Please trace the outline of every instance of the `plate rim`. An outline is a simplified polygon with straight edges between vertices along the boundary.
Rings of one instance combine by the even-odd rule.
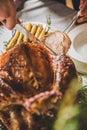
[[[74,48],[73,39],[75,38],[79,31],[80,34],[83,30],[87,30],[85,28],[87,27],[87,23],[85,23],[80,25],[79,25],[71,30],[68,34],[70,38],[72,43],[71,42],[71,46],[68,52],[68,55],[77,60],[80,62],[86,63],[87,65],[87,58],[81,56]]]

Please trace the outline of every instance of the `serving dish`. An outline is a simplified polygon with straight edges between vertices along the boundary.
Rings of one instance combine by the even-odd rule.
[[[39,113],[37,116],[35,115],[35,123],[37,123],[37,125],[33,126],[33,128],[37,126],[37,130],[38,130],[38,124],[41,124],[40,122],[36,122],[41,120],[42,123],[41,129],[47,128],[51,130],[52,127],[50,127],[48,122],[46,123],[47,125],[46,127],[43,122],[46,121],[46,118],[44,118],[45,120],[41,120],[41,117],[43,119],[43,117],[45,117],[45,114],[48,114],[46,116],[47,117],[47,121],[49,120],[51,122],[51,120],[50,119],[54,120],[52,118],[54,118],[56,116],[57,113],[55,114],[55,110],[57,110],[57,106],[56,105],[58,105],[58,119],[59,119],[58,122],[55,124],[56,127],[55,128],[54,130],[65,130],[65,125],[66,121],[70,123],[70,118],[71,118],[75,116],[76,117],[77,114],[77,105],[75,107],[74,98],[73,97],[76,97],[78,83],[74,80],[74,83],[71,85],[71,89],[69,89],[69,91],[67,91],[67,94],[65,94],[65,97],[63,98],[61,97],[62,95],[62,92],[64,93],[65,92],[60,89],[61,90],[61,93],[59,93],[59,84],[58,87],[56,87],[56,90],[54,85],[53,91],[50,90],[50,93],[49,90],[45,92],[42,91],[43,93],[40,92],[40,94],[37,94],[37,92],[36,93],[35,95],[32,95],[33,93],[32,93],[33,91],[30,92],[30,90],[32,90],[32,86],[35,88],[33,90],[36,88],[36,91],[38,91],[38,86],[34,86],[32,84],[28,84],[29,86],[27,90],[26,87],[25,87],[27,84],[25,84],[25,86],[23,87],[23,91],[20,92],[20,90],[18,90],[18,87],[16,87],[16,89],[13,89],[13,91],[12,92],[14,92],[13,94],[17,92],[20,93],[20,95],[17,96],[16,98],[14,94],[13,97],[14,100],[12,100],[12,105],[15,100],[17,101],[19,96],[20,97],[21,94],[21,97],[23,96],[26,99],[23,99],[23,98],[19,98],[21,100],[22,104],[20,104],[20,102],[18,102],[16,103],[18,106],[15,105],[15,106],[13,107],[12,114],[11,113],[10,109],[7,112],[11,114],[11,118],[12,120],[9,119],[9,122],[10,122],[15,120],[12,119],[15,117],[14,114],[15,113],[14,111],[16,109],[16,114],[18,118],[20,120],[18,121],[20,123],[20,128],[19,129],[22,128],[22,130],[24,129],[24,121],[26,121],[26,119],[29,119],[27,116],[29,114],[29,117],[30,117],[30,114],[32,114],[34,111],[33,110],[35,110],[36,113]],[[40,48],[33,49],[33,48],[31,48],[34,45],[34,47],[38,47],[36,46],[37,45],[32,43],[32,45],[31,44],[29,45],[28,44],[21,44],[19,46],[14,47],[11,51],[9,49],[7,52],[8,55],[5,55],[1,56],[1,61],[4,61],[5,60],[6,62],[2,62],[2,64],[1,64],[1,72],[6,72],[7,71],[7,73],[3,73],[3,75],[2,76],[5,77],[3,76],[4,74],[11,74],[12,73],[12,77],[14,77],[14,82],[13,83],[15,82],[14,87],[16,86],[16,80],[18,78],[22,79],[21,76],[22,73],[21,72],[23,72],[23,82],[21,82],[22,80],[17,80],[18,85],[20,83],[20,85],[19,88],[21,88],[21,84],[23,86],[24,83],[26,83],[26,77],[29,76],[30,72],[32,72],[32,74],[36,74],[39,71],[40,73],[41,69],[40,69],[40,64],[41,64],[42,71],[40,75],[41,75],[40,79],[43,79],[46,78],[46,74],[50,74],[47,77],[48,78],[47,82],[52,82],[54,84],[54,82],[52,82],[53,81],[52,78],[50,76],[54,77],[55,78],[54,76],[51,76],[56,73],[47,73],[50,72],[50,69],[52,71],[53,69],[50,68],[47,69],[48,70],[48,72],[45,71],[45,70],[42,69],[45,68],[45,67],[43,67],[43,62],[42,62],[43,56],[45,54],[45,57],[44,60],[46,60],[46,62],[44,62],[46,67],[48,66],[46,64],[48,64],[47,59],[49,59],[49,58],[47,58],[46,54],[44,53],[45,51],[42,52],[42,47],[40,52]],[[70,57],[64,56],[62,56],[59,59],[57,59],[57,62],[54,63],[58,63],[59,60],[59,64],[57,65],[57,67],[54,66],[56,68],[58,67],[58,71],[54,71],[57,72],[57,78],[59,77],[59,81],[60,79],[63,79],[63,80],[61,80],[61,83],[64,83],[64,85],[62,84],[62,85],[60,84],[61,87],[64,86],[64,90],[65,90],[65,83],[67,83],[66,81],[69,81],[71,76],[72,76],[72,79],[74,75],[76,77],[76,74],[77,74],[75,67],[71,59],[68,59]],[[59,107],[59,104],[55,104],[57,100],[58,99],[62,100],[63,104],[60,104],[61,106]],[[20,105],[23,105],[23,108],[27,108],[23,110],[27,110],[27,111],[24,111],[24,113],[22,111],[19,111],[23,109],[20,109],[21,106]],[[12,125],[11,128],[16,129],[17,126],[15,127],[15,123],[12,122]],[[46,85],[43,85],[44,82],[41,83],[41,85],[43,85],[43,89],[45,89],[45,87]],[[33,114],[31,120],[29,120],[29,121],[33,122]],[[24,118],[22,118],[22,117],[20,113],[22,113],[22,115],[24,115]],[[36,82],[36,78],[35,79],[36,75],[34,75],[34,78]],[[51,96],[53,99],[52,100],[47,100],[50,99]],[[21,123],[20,122],[23,122],[23,124],[21,128]],[[12,80],[13,80],[13,78],[10,80],[12,85]],[[54,107],[53,105],[55,105],[56,109],[53,109]],[[40,63],[40,64],[38,64],[40,60],[42,60]],[[28,97],[28,96],[30,96],[29,94],[31,94],[31,97]],[[35,104],[36,104],[36,110],[35,110]],[[46,104],[43,104],[43,102],[45,103],[46,100]],[[63,76],[64,76],[65,80],[63,79]],[[24,92],[24,87],[26,92]],[[59,110],[59,108],[64,108]],[[62,121],[62,125],[61,124],[60,121]],[[9,124],[8,124],[8,127],[10,128]],[[28,53],[26,53],[26,49]],[[33,58],[30,57],[32,55]],[[25,77],[25,81],[24,81],[24,77]],[[76,90],[75,90],[75,86],[76,86]],[[8,89],[8,93],[10,89]],[[17,91],[16,92],[14,92],[17,89]],[[38,99],[41,98],[40,101]],[[26,112],[30,112],[28,114]],[[61,117],[61,113],[63,113]],[[4,119],[6,119],[6,115]],[[21,119],[23,119],[23,121],[21,121]],[[63,122],[64,119],[65,119],[64,123]],[[29,128],[30,128],[30,124],[29,124]],[[27,98],[28,97],[28,100],[26,100]],[[33,108],[32,106],[34,106],[34,109]],[[3,63],[6,63],[3,65]],[[30,66],[30,69],[29,69],[29,66]],[[39,66],[39,69],[38,69],[38,66]],[[35,67],[36,67],[36,70],[35,70]],[[14,76],[13,76],[13,73],[14,73]],[[39,85],[36,83],[36,85]],[[48,88],[48,85],[47,85],[47,88]],[[23,102],[22,102],[22,99],[23,99]],[[1,102],[3,104],[2,100]],[[8,103],[7,103],[7,106],[8,106]],[[37,103],[40,103],[39,105]],[[16,109],[16,107],[19,109]],[[39,113],[39,110],[40,110],[40,113]],[[40,119],[40,120],[37,120],[37,119]],[[39,44],[38,46],[40,46]],[[18,47],[17,49],[16,47]],[[39,51],[37,49],[39,49]],[[52,59],[54,59],[51,57]],[[9,59],[9,61],[7,61]],[[4,68],[3,66],[5,66]],[[5,68],[7,69],[5,70]],[[69,76],[68,78],[67,76]],[[28,77],[28,79],[30,78]],[[1,80],[3,82],[2,79]],[[27,80],[27,81],[29,81],[29,80]],[[13,88],[12,86],[11,88]],[[29,91],[29,93],[27,93]],[[27,96],[27,94],[29,95]],[[68,95],[68,97],[66,95]],[[62,99],[64,99],[63,101]],[[17,103],[19,103],[19,105]],[[35,103],[34,105],[33,103]],[[52,103],[54,104],[52,105]],[[68,104],[66,105],[66,103]],[[4,105],[6,105],[5,103]],[[42,107],[40,108],[40,106]],[[46,105],[47,107],[45,107]],[[36,118],[36,117],[38,117],[38,118]],[[16,120],[18,119],[16,118]],[[51,125],[52,123],[50,123]],[[29,48],[29,51],[28,51]],[[39,53],[36,52],[39,52]],[[49,53],[46,53],[49,54]],[[39,59],[38,56],[39,56]],[[69,60],[70,60],[70,63]],[[10,67],[10,70],[9,67]],[[62,73],[59,73],[62,72]],[[0,84],[3,85],[3,84]],[[2,88],[3,86],[1,87]],[[7,86],[6,89],[7,89]],[[58,92],[57,89],[58,89]],[[65,106],[64,106],[65,103]],[[51,104],[51,107],[50,107]],[[32,110],[31,107],[32,107]],[[52,109],[52,112],[51,112]],[[68,111],[68,114],[67,114]],[[10,117],[10,114],[9,117]],[[32,125],[33,123],[31,124]],[[45,48],[43,47],[45,49]],[[56,61],[56,59],[55,60]],[[16,76],[15,75],[16,74]],[[77,78],[76,79],[77,80]],[[9,83],[10,84],[10,82]],[[40,87],[41,88],[41,86]],[[22,94],[21,93],[22,92]],[[24,96],[23,95],[24,94]],[[50,102],[51,101],[51,103]],[[15,107],[15,109],[14,108]],[[40,116],[40,118],[39,117]],[[26,122],[25,123],[26,124]],[[63,128],[64,127],[64,129]]]
[[[87,29],[87,23],[80,25],[71,30],[68,34],[71,40],[72,44],[68,52],[68,55],[71,57],[75,64],[77,71],[81,73],[87,74],[87,53],[86,55],[87,51],[86,53],[87,49],[87,32],[86,27]]]
[[[13,36],[16,31],[20,31],[20,33],[21,35],[23,31],[21,27],[20,29],[20,25],[19,27],[18,23],[12,31],[7,29],[3,26],[0,26],[0,54],[6,50],[6,48],[5,43],[6,45],[8,41],[9,42]],[[46,24],[41,22],[28,21],[28,22],[23,23],[26,27],[29,23],[33,25],[37,25],[38,27],[38,25],[42,25],[43,28],[46,29]]]

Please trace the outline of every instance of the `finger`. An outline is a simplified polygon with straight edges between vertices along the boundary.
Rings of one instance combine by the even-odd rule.
[[[80,4],[79,9],[81,9],[85,2],[85,0],[80,0]]]
[[[10,30],[11,30],[15,27],[16,23],[16,19],[9,18],[6,20],[7,21],[2,24],[5,26]]]
[[[0,7],[0,20],[4,26],[5,26],[9,29],[11,29],[15,26],[16,22],[16,10],[14,5],[13,0],[8,0],[6,4],[6,2],[1,6]],[[1,20],[1,18],[2,18],[2,19]]]
[[[77,21],[78,23],[82,23],[87,21],[87,15],[83,17],[80,17]]]
[[[82,15],[86,14],[84,13],[87,12],[87,1],[83,2],[85,3],[81,3],[80,7],[81,15]]]
[[[10,15],[8,10],[6,6],[5,8],[5,5],[1,6],[0,7],[0,22],[4,23],[4,22]]]

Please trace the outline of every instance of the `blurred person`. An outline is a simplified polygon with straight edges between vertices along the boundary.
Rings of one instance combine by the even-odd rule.
[[[16,11],[20,9],[22,6],[25,0],[13,0],[15,1],[11,0],[0,0],[0,22],[6,27],[11,30],[12,29],[13,29],[16,24]]]
[[[80,16],[77,22],[80,23],[86,22],[87,20],[87,0],[80,0],[80,4],[79,8],[80,12]]]
[[[16,23],[16,12],[19,8],[20,10],[20,7],[24,4],[25,0],[0,0],[0,22],[9,29],[13,29]],[[87,0],[72,0],[73,3],[77,10],[80,9],[81,13],[80,16],[81,16],[78,20],[77,22],[80,23],[87,21]],[[64,0],[58,0],[58,1],[63,3],[66,4],[66,1]],[[78,5],[79,3],[79,8],[77,7]]]
[[[66,0],[57,0],[60,2],[66,5],[67,7],[67,3],[70,3],[72,7],[73,8],[78,11],[80,10],[80,16],[77,21],[77,24],[79,24],[87,21],[87,0],[68,0],[70,1]]]
[[[16,22],[16,10],[15,5],[13,1],[14,0],[0,0],[0,22],[9,29],[11,29],[15,26]]]

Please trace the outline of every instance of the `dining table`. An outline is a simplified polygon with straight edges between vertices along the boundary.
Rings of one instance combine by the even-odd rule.
[[[32,21],[46,23],[47,21],[47,17],[50,17],[51,21],[51,29],[58,30],[59,30],[63,31],[68,24],[72,19],[76,11],[73,9],[71,9],[67,7],[63,4],[59,2],[57,1],[59,0],[27,0],[24,5],[23,10],[22,8],[19,12],[18,10],[18,15],[23,22]]]
[[[72,21],[73,17],[77,11],[68,7],[65,5],[59,2],[57,1],[59,0],[26,0],[21,10],[18,10],[17,13],[18,17],[25,23],[26,22],[34,22],[46,24],[49,17],[50,19],[50,27],[52,31],[55,30],[65,31],[63,30],[68,26],[71,21]],[[7,35],[9,35],[9,33],[4,33],[5,32],[4,29],[5,30],[9,32],[10,31],[6,29],[6,28],[1,25],[0,26],[0,30],[2,30],[0,33],[3,32],[4,37]],[[87,75],[85,74],[80,74],[82,77],[84,86],[85,85],[87,85]],[[1,41],[0,46],[0,52],[2,52],[3,48],[3,42],[2,44],[3,35],[1,40],[0,38]],[[74,27],[75,26],[71,27],[74,28]]]
[[[66,29],[71,22],[73,18],[77,12],[77,11],[68,7],[62,3],[58,2],[58,0],[26,0],[22,8],[18,10],[17,11],[17,15],[22,22],[25,23],[38,23],[47,24],[47,22],[50,22],[50,28],[49,32],[53,31],[58,30],[62,32]],[[76,128],[77,124],[77,121],[75,115],[73,115],[73,111],[75,110],[75,114],[77,114],[78,116],[77,110],[78,110],[75,104],[77,103],[74,103],[74,105],[70,105],[72,104],[75,98],[73,96],[72,91],[69,90],[68,92],[72,92],[69,95],[71,96],[66,96],[67,94],[67,92],[64,99],[62,100],[66,102],[61,104],[62,107],[57,106],[62,109],[62,114],[60,110],[59,113],[60,111],[59,116],[64,118],[60,118],[59,122],[62,127],[63,126],[66,130],[66,125],[64,126],[64,122],[65,124],[69,123],[68,119],[70,118],[72,120],[69,120],[74,122]],[[9,36],[10,38],[12,34],[12,30],[9,30],[2,25],[0,25],[0,55],[6,51],[5,42],[9,41]],[[16,123],[15,127],[17,125],[16,121],[18,117],[18,120],[22,118],[24,115],[22,112],[22,109],[20,109],[20,104],[17,110],[13,107],[14,111],[12,111],[12,114],[8,111],[9,115],[8,113],[6,116],[8,119],[6,122],[10,124],[12,125],[14,125],[14,123]],[[77,72],[79,78],[82,82],[82,84],[84,87],[85,89],[85,85],[87,88],[87,72],[86,74]],[[47,118],[43,118],[43,119],[46,119],[50,121],[50,123],[51,124],[53,118],[53,114],[51,114],[51,111],[47,111],[49,112],[47,116]],[[25,128],[24,122],[21,122],[22,120],[20,120],[18,125],[20,126],[20,123],[22,127],[18,128],[19,129],[23,130],[22,128],[24,124],[24,128],[26,130],[26,126]],[[75,129],[73,124],[70,123],[70,125],[67,125],[69,130],[74,129]],[[35,118],[36,122],[38,122],[37,119],[41,120],[42,118],[43,117],[38,116],[40,117],[36,116]],[[30,125],[32,120],[30,120],[30,119],[34,119],[30,117],[30,114],[28,119],[30,124],[29,123],[29,127],[32,127]],[[70,30],[72,30],[76,27],[74,24]],[[13,120],[12,124],[11,124],[10,119],[10,114],[11,114],[11,119]],[[59,129],[62,130],[64,129],[61,129],[57,123],[56,123]],[[25,116],[27,117],[27,113],[25,111]],[[2,123],[0,121],[0,129]],[[21,95],[19,92],[19,94],[17,98]],[[36,100],[37,105],[38,104],[38,100]],[[62,125],[61,124],[62,123],[61,121],[63,120],[63,125]],[[24,117],[23,120],[23,121],[26,121]],[[82,110],[85,110],[87,109],[83,109],[81,106]],[[49,119],[50,116],[52,119],[50,120]],[[83,112],[84,116],[82,118],[86,115]],[[44,124],[47,123],[45,120]],[[45,130],[44,127],[41,129]],[[41,102],[43,98],[39,101]],[[47,100],[47,104],[48,102],[50,100]],[[30,111],[31,109],[33,107],[30,107]],[[86,124],[87,120],[85,123],[82,124]],[[74,89],[70,88],[73,90],[76,90]],[[64,110],[63,108],[64,106],[65,108]],[[36,125],[36,127],[37,127],[36,123],[34,126]],[[82,100],[84,97],[83,95]],[[72,101],[70,101],[71,98]],[[33,104],[31,102],[29,103]],[[17,113],[17,111],[18,112],[18,116]],[[66,114],[65,115],[65,116],[62,115]],[[86,119],[85,117],[84,121]],[[14,92],[16,91],[11,91]],[[55,102],[57,99],[56,97],[56,99]],[[52,102],[53,98],[51,101]],[[59,103],[61,102],[60,100]],[[68,101],[70,102],[69,104]],[[43,108],[43,103],[42,106]],[[21,70],[20,72],[22,72]],[[32,99],[34,98],[30,98]],[[66,100],[67,97],[67,101]],[[33,100],[29,100],[31,101]],[[38,106],[37,108],[39,108]],[[20,110],[21,112],[19,112]],[[3,114],[5,115],[5,113]],[[14,114],[15,112],[16,114]],[[80,121],[82,122],[82,120]],[[32,128],[28,128],[30,129]],[[55,129],[57,130],[57,128]],[[68,33],[67,34],[68,36]],[[9,65],[10,67],[10,64]],[[16,71],[16,68],[15,69]],[[3,90],[4,92],[4,89]],[[74,93],[75,95],[75,92]],[[43,96],[43,93],[42,94]],[[87,96],[87,93],[86,94]],[[37,95],[36,96],[37,98]],[[20,98],[21,100],[21,97]],[[15,98],[14,99],[15,101]],[[47,106],[48,108],[48,105]],[[68,116],[69,115],[71,116]]]

